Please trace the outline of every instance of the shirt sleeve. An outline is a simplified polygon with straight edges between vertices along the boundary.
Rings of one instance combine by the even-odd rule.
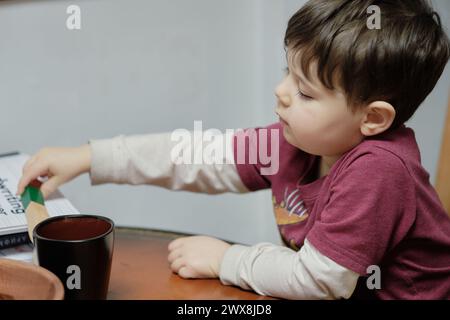
[[[401,159],[389,151],[380,148],[358,156],[348,165],[342,169],[331,183],[329,200],[307,236],[311,244],[320,252],[341,265],[356,272],[361,275],[367,275],[367,268],[372,265],[380,265],[390,249],[395,247],[407,234],[414,222],[416,213],[415,185],[412,177]]]
[[[305,300],[320,299],[348,299],[355,290],[359,276],[358,274],[336,263],[316,250],[306,239],[305,243],[298,252],[288,248],[268,243],[263,243],[250,247],[239,245],[233,245],[225,253],[220,270],[220,279],[223,284],[239,286],[244,289],[252,289],[259,294],[288,299],[301,299]]]
[[[232,134],[216,134],[203,132],[199,134],[187,131],[175,138],[171,133],[159,133],[143,135],[125,136],[118,136],[112,139],[96,140],[90,140],[92,156],[90,175],[91,183],[95,185],[106,183],[131,184],[147,184],[159,186],[172,190],[180,190],[203,193],[214,194],[227,192],[242,193],[248,192],[238,174],[233,160],[232,139]]]
[[[301,168],[305,164],[306,156],[296,148],[288,143],[284,138],[280,123],[275,123],[265,127],[250,128],[238,131],[234,136],[233,142],[234,158],[237,170],[241,179],[244,184],[250,191],[254,191],[271,188],[275,178],[281,174],[288,174],[289,168],[295,168],[297,174],[305,169]]]

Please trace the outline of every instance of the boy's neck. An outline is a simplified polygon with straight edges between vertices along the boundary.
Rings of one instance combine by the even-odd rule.
[[[341,155],[336,155],[338,156],[321,156],[320,162],[319,177],[319,178],[324,176],[328,174],[335,162],[337,162]]]

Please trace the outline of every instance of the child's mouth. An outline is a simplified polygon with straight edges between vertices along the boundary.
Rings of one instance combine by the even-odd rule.
[[[275,112],[279,118],[279,122],[284,126],[289,126],[289,125],[280,115],[277,111],[277,109]]]

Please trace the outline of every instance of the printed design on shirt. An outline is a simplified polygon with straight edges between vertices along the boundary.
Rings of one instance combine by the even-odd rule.
[[[307,209],[304,204],[304,201],[300,197],[300,190],[296,189],[288,194],[288,189],[286,186],[284,194],[284,197],[280,204],[277,204],[275,196],[273,196],[273,203],[275,216],[277,224],[280,226],[295,224],[303,221],[308,218],[308,213]]]

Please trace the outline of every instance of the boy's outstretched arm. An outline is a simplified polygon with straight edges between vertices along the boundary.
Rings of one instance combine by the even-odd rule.
[[[170,133],[161,133],[131,136],[120,136],[111,139],[97,140],[91,140],[89,144],[78,147],[66,148],[44,148],[32,156],[23,167],[23,174],[18,184],[18,194],[22,193],[26,185],[39,177],[49,177],[40,188],[46,198],[61,185],[68,182],[81,174],[89,172],[92,185],[107,183],[150,184],[173,190],[182,190],[214,194],[228,192],[242,193],[249,191],[242,182],[235,167],[231,143],[232,135],[217,135],[209,142],[202,141],[202,135],[195,135],[186,131],[186,135],[191,138],[178,142],[173,140]],[[203,164],[191,163],[178,163],[174,160],[178,154],[202,159]],[[222,146],[224,151],[219,153],[212,153],[207,151],[214,148],[214,143]]]
[[[296,252],[288,248],[268,243],[263,243],[250,247],[239,245],[230,245],[220,240],[203,236],[196,236],[176,239],[170,243],[168,259],[172,270],[185,278],[212,278],[219,277],[224,285],[235,285],[247,290],[251,289],[259,294],[289,299],[334,299],[349,298],[355,289],[360,274],[341,266],[318,251],[306,240],[300,251]]]
[[[228,192],[240,193],[249,192],[241,180],[234,164],[233,152],[231,143],[232,135],[216,135],[214,139],[208,142],[202,140],[202,136],[189,132],[190,138],[182,141],[173,141],[171,133],[160,133],[130,136],[119,136],[111,139],[91,141],[92,159],[90,171],[91,181],[93,185],[105,183],[134,184],[146,184],[155,185],[173,190],[182,190],[213,194]],[[207,152],[215,143],[224,146],[222,154]],[[201,159],[202,163],[185,162],[177,163],[183,157],[176,157],[186,155],[186,159]]]

